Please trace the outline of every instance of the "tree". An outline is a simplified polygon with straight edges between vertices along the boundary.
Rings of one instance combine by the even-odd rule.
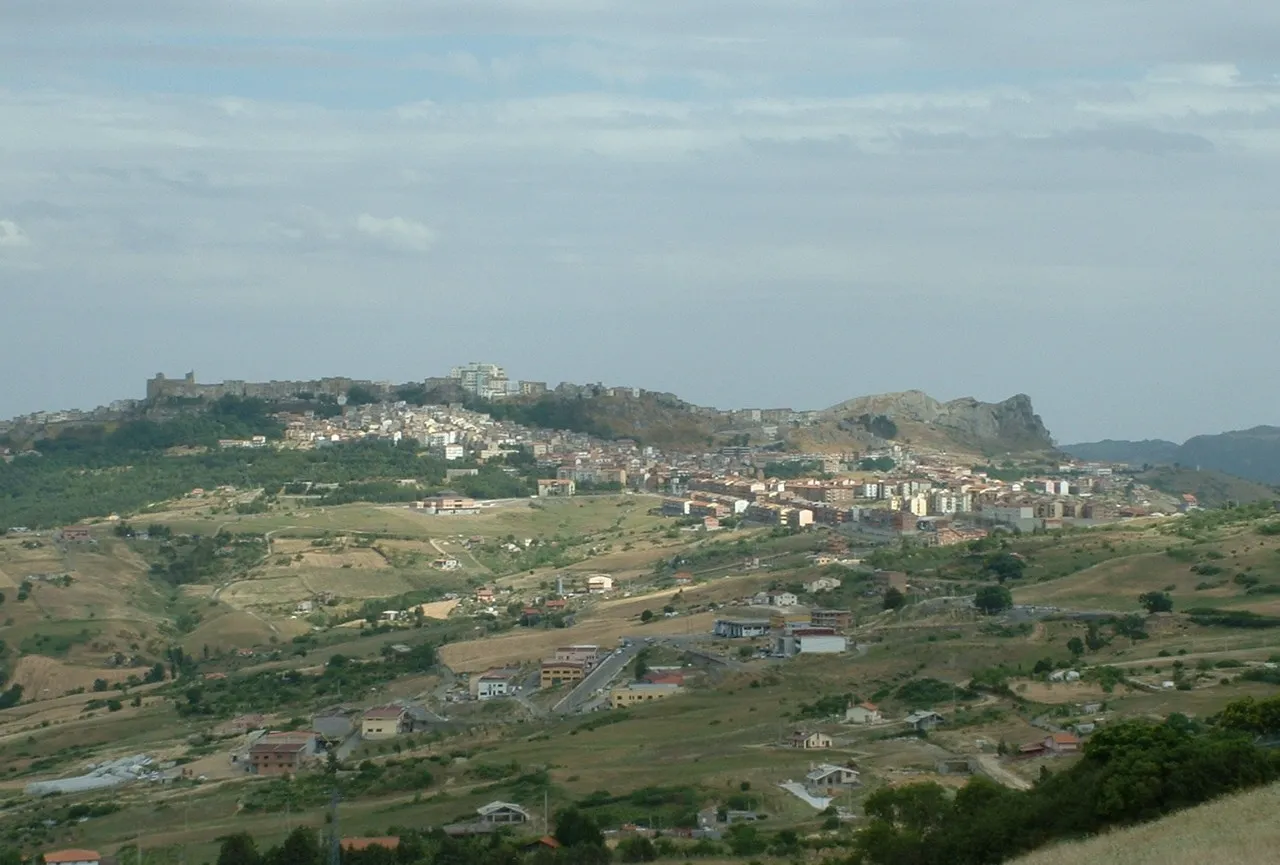
[[[593,818],[577,808],[571,807],[556,813],[554,838],[563,846],[571,848],[583,846],[604,847],[604,836]]]
[[[1145,622],[1142,616],[1135,614],[1129,614],[1118,620],[1115,625],[1116,635],[1130,638],[1131,644],[1135,644],[1139,640],[1149,637],[1145,630]]]
[[[1078,659],[1085,651],[1085,646],[1083,641],[1078,637],[1073,637],[1068,640],[1066,645],[1073,658]]]
[[[165,679],[165,666],[161,663],[155,663],[143,679],[143,683],[150,683],[163,682]]]
[[[883,598],[883,609],[888,610],[896,610],[900,609],[905,605],[906,601],[904,594],[898,589],[894,587],[890,587],[886,591]]]
[[[648,623],[653,619],[655,615],[652,610],[646,609],[641,612],[640,619],[642,623]]]
[[[632,835],[622,840],[617,846],[616,851],[620,860],[627,863],[653,862],[657,859],[657,851],[653,843],[646,836]]]
[[[1146,609],[1151,614],[1163,612],[1172,612],[1173,608],[1173,601],[1171,597],[1168,593],[1159,591],[1149,591],[1139,596],[1139,601]]]
[[[1097,651],[1107,644],[1106,638],[1102,637],[1096,622],[1089,622],[1085,639],[1085,644],[1089,651]]]
[[[1011,593],[1006,587],[998,586],[984,586],[977,590],[973,603],[975,607],[986,615],[994,615],[1012,607],[1013,603]]]
[[[984,562],[985,570],[996,577],[999,582],[1003,583],[1008,579],[1020,579],[1025,571],[1026,563],[1020,556],[1008,551],[1002,551],[989,555]]]
[[[220,846],[216,865],[261,865],[262,858],[252,837],[245,833],[241,832],[224,837]]]
[[[273,848],[268,855],[266,865],[319,865],[320,857],[320,848],[315,832],[307,827],[298,827],[292,831],[278,848]]]
[[[93,682],[92,689],[95,692],[103,692],[107,690],[109,686],[108,682],[104,679],[100,678],[96,678]]]
[[[648,649],[642,649],[637,654],[634,661],[634,677],[636,681],[642,680],[649,670],[647,662],[648,654]]]

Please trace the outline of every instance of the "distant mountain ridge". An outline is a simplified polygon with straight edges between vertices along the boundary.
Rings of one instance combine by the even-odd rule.
[[[1262,425],[1250,429],[1195,436],[1180,444],[1161,440],[1133,441],[1106,440],[1098,442],[1063,445],[1060,450],[1080,459],[1143,465],[1175,464],[1215,470],[1260,483],[1272,485],[1280,484],[1280,427]]]

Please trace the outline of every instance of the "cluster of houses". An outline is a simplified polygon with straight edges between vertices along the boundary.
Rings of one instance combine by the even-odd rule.
[[[790,592],[756,595],[752,602],[768,602],[770,606],[747,607],[740,616],[716,618],[711,631],[716,636],[731,639],[746,639],[772,637],[772,651],[776,656],[791,657],[802,654],[837,654],[845,652],[849,646],[843,633],[852,623],[852,614],[849,610],[827,609],[804,610],[796,606],[797,598]]]
[[[230,723],[233,730],[248,732],[246,746],[239,752],[232,755],[232,760],[251,774],[269,776],[293,775],[319,763],[329,753],[355,737],[365,741],[390,740],[405,734],[429,728],[440,721],[422,707],[414,705],[389,704],[360,711],[338,708],[314,716],[309,729],[294,731],[270,731],[263,729],[250,729],[266,721],[261,715],[243,716]]]

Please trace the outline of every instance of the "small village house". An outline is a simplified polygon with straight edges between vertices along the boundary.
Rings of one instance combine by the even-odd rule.
[[[1076,734],[1062,732],[1057,732],[1051,734],[1044,739],[1043,744],[1046,751],[1053,754],[1070,754],[1079,753],[1081,749],[1081,740]]]
[[[248,769],[252,774],[266,776],[294,775],[305,767],[308,761],[315,757],[318,751],[318,738],[314,732],[298,732],[266,733],[250,746],[248,756]]]
[[[868,702],[862,702],[848,708],[845,714],[846,723],[859,724],[869,724],[881,722],[883,717],[877,706]]]
[[[790,747],[806,750],[823,749],[828,749],[832,747],[833,741],[831,737],[821,732],[794,731],[787,741]]]
[[[586,584],[588,593],[595,594],[605,593],[613,590],[614,586],[614,581],[611,576],[604,574],[594,574],[587,577]]]
[[[369,709],[361,716],[361,735],[363,739],[368,740],[390,739],[400,735],[406,729],[407,715],[406,710],[400,706],[382,706]]]
[[[857,768],[850,766],[840,766],[829,764],[820,764],[815,766],[806,774],[805,787],[812,795],[825,796],[837,795],[860,784],[860,774]]]
[[[64,849],[66,850],[51,851],[44,854],[42,858],[47,865],[100,865],[101,857],[97,850],[85,849]]]
[[[516,804],[499,801],[494,801],[478,808],[477,813],[481,822],[490,824],[505,825],[511,825],[528,823],[532,820],[531,815],[523,808]]]
[[[945,722],[943,716],[936,712],[928,710],[918,710],[910,714],[906,717],[905,722],[914,729],[921,732],[931,730]]]

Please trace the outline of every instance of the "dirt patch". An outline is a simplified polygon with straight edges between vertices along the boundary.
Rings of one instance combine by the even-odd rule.
[[[138,674],[138,670],[123,668],[92,668],[75,666],[55,659],[37,655],[28,655],[19,659],[12,676],[13,683],[22,686],[24,699],[36,701],[61,697],[69,691],[82,687],[89,692],[96,679],[104,679],[109,685],[124,681],[131,673]]]
[[[425,617],[435,619],[447,619],[450,614],[459,604],[460,599],[448,600],[421,604],[418,608]]]
[[[456,672],[477,672],[507,663],[514,664],[537,661],[551,655],[558,646],[569,644],[592,644],[613,648],[622,635],[650,635],[704,633],[710,630],[716,616],[711,613],[657,620],[645,626],[625,617],[588,620],[570,629],[536,629],[506,634],[496,638],[449,644],[440,649],[441,659]]]
[[[1050,683],[1035,681],[1011,681],[1010,685],[1018,695],[1032,701],[1048,704],[1059,704],[1102,700],[1108,696],[1098,684],[1090,682],[1074,682]]]

